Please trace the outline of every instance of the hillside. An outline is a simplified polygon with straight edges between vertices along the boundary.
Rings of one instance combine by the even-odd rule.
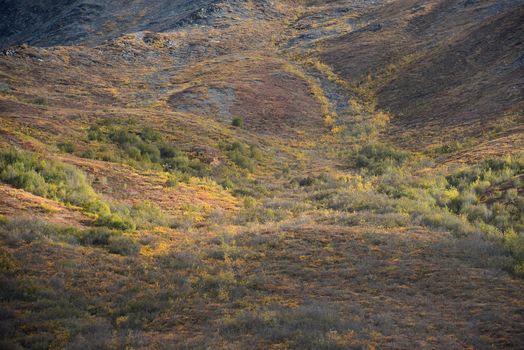
[[[331,1],[299,0],[10,1],[0,2],[0,348],[15,349],[517,349],[524,347],[524,205],[523,22],[524,7],[520,1],[464,0]]]

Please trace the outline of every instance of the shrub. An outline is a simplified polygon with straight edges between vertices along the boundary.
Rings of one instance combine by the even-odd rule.
[[[369,144],[363,147],[350,157],[355,167],[362,170],[365,173],[369,175],[381,175],[392,169],[400,166],[409,158],[409,154],[406,152],[398,150],[390,146],[383,144]]]
[[[321,201],[328,208],[343,211],[353,212],[354,211],[371,211],[375,213],[387,213],[396,212],[396,203],[394,200],[383,194],[371,191],[366,192],[350,191],[342,192],[338,191]]]
[[[462,192],[457,196],[450,201],[448,207],[452,212],[459,213],[465,206],[469,206],[474,205],[478,202],[477,196],[474,193],[470,192]]]
[[[161,138],[159,134],[151,128],[150,127],[146,127],[141,131],[140,136],[144,141],[153,142],[159,141]]]
[[[217,269],[211,273],[207,273],[203,274],[193,281],[192,287],[195,288],[204,293],[205,296],[211,298],[217,298],[222,301],[228,300],[231,296],[245,293],[242,285],[240,285],[233,272],[228,270],[221,270]]]
[[[80,155],[82,158],[91,159],[95,159],[97,156],[96,152],[92,149],[87,149],[87,150],[81,153]]]
[[[491,218],[492,214],[490,210],[488,209],[486,205],[482,204],[467,204],[461,208],[461,213],[466,215],[469,221],[473,222],[480,221],[489,222]]]
[[[174,269],[192,269],[198,267],[201,263],[200,259],[195,253],[188,251],[183,251],[179,252],[173,251],[162,257],[161,256],[160,261],[165,268]]]
[[[82,231],[78,234],[78,239],[80,244],[101,247],[107,249],[109,252],[122,255],[134,255],[138,253],[139,249],[138,245],[129,237],[122,235],[122,232],[116,230],[112,230],[106,227],[101,227],[97,228],[93,228]]]
[[[102,227],[98,228],[94,228],[87,230],[82,231],[79,235],[79,242],[84,245],[104,246],[109,244],[109,238],[115,234],[115,231],[111,230],[106,227]]]
[[[15,269],[17,265],[16,263],[9,252],[5,251],[2,249],[0,249],[0,274],[4,273],[13,272]]]
[[[447,154],[455,152],[463,148],[463,145],[457,141],[454,141],[449,143],[440,146],[435,149],[434,150],[435,153],[440,154]]]
[[[23,243],[30,243],[35,241],[48,240],[65,242],[73,244],[77,242],[77,238],[79,234],[79,230],[73,227],[57,225],[51,224],[37,218],[23,217],[5,220],[7,221],[0,223],[0,235],[4,237],[9,244],[16,245]]]
[[[114,129],[110,131],[109,136],[110,140],[118,145],[126,154],[130,158],[138,162],[158,164],[162,165],[163,169],[167,171],[173,171],[191,174],[192,175],[205,176],[208,172],[206,167],[198,158],[190,159],[187,154],[171,145],[162,142],[161,136],[150,128],[146,128],[138,135],[123,129]]]
[[[151,130],[146,128],[141,134],[141,136],[122,129],[112,129],[109,134],[109,139],[116,144],[131,158],[135,160],[156,163],[160,162],[160,151],[156,145],[150,142],[160,137]],[[142,135],[147,139],[142,139]]]
[[[160,147],[160,154],[163,159],[172,158],[176,157],[180,155],[181,155],[181,151],[177,149],[173,146],[171,145],[165,144]]]
[[[524,261],[524,235],[521,235],[514,233],[510,234],[506,237],[506,244],[512,253],[520,262]]]
[[[102,130],[101,129],[98,125],[93,125],[89,127],[88,132],[88,140],[95,141],[101,141],[104,139],[104,135]]]
[[[38,97],[34,100],[34,104],[45,106],[49,105],[48,104],[48,102],[47,98],[43,97]]]
[[[451,213],[444,211],[440,211],[437,209],[434,210],[436,211],[424,213],[420,215],[415,214],[415,220],[421,223],[422,225],[431,227],[437,229],[444,229],[453,233],[460,235],[468,235],[477,232],[477,231],[465,218],[457,216]]]
[[[37,195],[48,198],[62,201],[66,203],[76,205],[97,213],[97,209],[104,213],[108,210],[100,201],[96,193],[87,181],[85,175],[74,166],[50,160],[43,160],[33,153],[12,148],[0,153],[0,180],[7,183]]]
[[[457,214],[465,214],[470,221],[478,222],[484,225],[488,224],[496,227],[503,232],[522,228],[524,221],[521,213],[524,209],[524,198],[518,193],[517,188],[523,184],[520,175],[524,170],[524,162],[520,159],[507,158],[505,159],[489,159],[475,166],[460,170],[446,177],[447,185],[446,193],[455,193],[445,201],[439,201],[440,205],[445,205],[453,212]],[[482,196],[486,204],[481,204],[479,196]],[[501,192],[500,187],[508,189]],[[513,186],[516,188],[507,188],[509,186]]]
[[[131,207],[129,215],[132,219],[138,228],[149,228],[157,226],[169,226],[169,218],[164,214],[160,208],[156,206],[152,203],[147,201],[136,204]]]
[[[163,166],[165,170],[172,171],[189,172],[191,171],[190,166],[190,162],[189,158],[185,155],[180,154],[176,156],[169,158],[163,160]]]
[[[70,142],[62,142],[57,145],[57,147],[63,152],[69,153],[71,154],[75,152],[76,150],[76,149],[75,145]]]
[[[262,157],[256,146],[252,145],[249,147],[239,142],[226,143],[222,142],[219,146],[222,150],[233,163],[242,168],[252,171],[254,170],[255,164],[254,160],[258,160]]]
[[[120,235],[114,235],[109,237],[109,241],[107,247],[109,252],[116,254],[125,255],[136,255],[139,251],[139,246],[129,237],[124,236]]]
[[[258,311],[242,311],[233,317],[224,319],[219,332],[229,338],[239,335],[249,334],[256,337],[258,341],[273,342],[291,342],[292,348],[307,349],[346,349],[348,346],[342,346],[329,336],[333,332],[344,333],[362,326],[355,321],[351,322],[347,320],[332,307],[328,304],[310,303],[291,309],[275,306]]]
[[[130,218],[118,215],[119,214],[111,214],[107,215],[102,215],[95,221],[95,225],[99,226],[103,226],[114,229],[121,230],[132,230],[136,229],[136,225]]]
[[[221,186],[225,189],[229,189],[230,190],[234,188],[234,183],[229,179],[225,179],[225,180],[221,182]]]
[[[244,120],[242,118],[238,117],[234,117],[232,120],[232,126],[240,128],[243,128],[244,124]]]

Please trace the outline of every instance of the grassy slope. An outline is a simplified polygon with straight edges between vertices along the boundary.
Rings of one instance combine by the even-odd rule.
[[[457,203],[477,184],[452,192],[443,176],[456,172],[461,163],[475,164],[490,156],[519,153],[522,130],[510,119],[507,127],[458,145],[433,138],[423,145],[412,135],[417,130],[403,129],[399,137],[392,136],[387,116],[376,108],[374,85],[357,86],[337,75],[310,52],[351,29],[349,20],[366,22],[358,6],[347,12],[334,12],[336,4],[288,8],[280,4],[283,17],[269,21],[240,20],[236,26],[219,29],[189,28],[173,33],[128,35],[97,47],[18,48],[16,55],[0,58],[0,79],[10,87],[0,97],[0,143],[3,149],[13,146],[33,151],[45,158],[71,164],[85,172],[101,199],[120,215],[140,216],[143,227],[121,233],[92,228],[97,214],[52,198],[39,197],[6,184],[1,184],[0,212],[9,218],[33,215],[53,223],[74,225],[74,229],[17,219],[1,223],[2,318],[0,322],[6,347],[39,348],[174,348],[350,348],[522,348],[522,279],[517,278],[519,222],[518,214],[507,219],[508,225],[475,222],[444,209]],[[139,133],[149,126],[192,159],[200,159],[210,170],[203,178],[196,174],[167,174],[158,164],[130,159],[129,153],[110,140],[111,127]],[[495,213],[493,203],[518,203],[522,198],[522,170],[489,175],[490,184],[472,203]],[[360,145],[388,141],[404,145],[417,143],[407,160],[386,164],[380,159],[358,170]],[[235,156],[222,145],[234,141],[257,146],[259,154],[251,171],[235,164]],[[162,211],[152,219],[134,207],[147,200]],[[99,124],[103,138],[90,140],[89,127]],[[300,36],[310,29],[319,30],[320,40]],[[234,115],[244,118],[244,128],[231,127]],[[101,159],[85,158],[90,149]]]

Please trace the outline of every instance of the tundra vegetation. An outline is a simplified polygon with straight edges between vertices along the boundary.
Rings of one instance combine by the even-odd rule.
[[[496,77],[521,64],[518,37],[520,7],[509,2],[491,8],[475,2],[457,5],[438,0],[416,7],[406,1],[382,2],[263,1],[217,2],[194,13],[188,1],[163,2],[165,12],[142,0],[109,14],[104,4],[77,8],[89,32],[66,23],[77,14],[73,10],[51,36],[52,44],[19,31],[32,44],[6,49],[0,59],[0,349],[368,349],[423,348],[448,349],[523,349],[524,227],[524,158],[522,98],[511,92],[512,75]],[[461,57],[474,46],[494,54],[481,56],[492,69],[475,71],[482,64],[465,65],[466,77],[448,62],[477,62],[480,57]],[[500,47],[484,38],[493,33],[504,34]],[[173,31],[154,32],[167,22],[173,25]],[[98,12],[112,19],[99,27]],[[174,23],[165,13],[186,14]],[[435,83],[436,71],[448,80]],[[485,84],[493,84],[493,92],[485,95]],[[63,15],[57,8],[48,7],[55,16]],[[485,102],[470,98],[474,90]],[[19,11],[31,11],[20,1]]]

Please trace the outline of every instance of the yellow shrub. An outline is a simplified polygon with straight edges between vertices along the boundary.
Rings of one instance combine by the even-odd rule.
[[[331,127],[334,123],[334,119],[333,116],[329,115],[330,114],[326,114],[325,116],[324,114],[324,124],[329,127],[330,125]]]

